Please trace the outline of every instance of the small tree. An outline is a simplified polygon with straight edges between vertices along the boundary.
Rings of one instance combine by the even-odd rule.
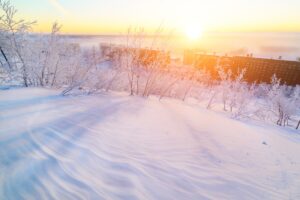
[[[218,66],[217,68],[219,77],[220,79],[219,89],[221,93],[221,97],[223,105],[223,110],[226,111],[227,111],[226,104],[227,106],[227,102],[229,99],[229,95],[231,90],[232,84],[232,74],[231,70],[230,70],[226,72],[222,67]]]
[[[233,108],[239,104],[245,104],[246,100],[246,94],[243,93],[246,92],[247,92],[248,88],[246,83],[244,83],[244,75],[246,71],[244,68],[242,71],[237,74],[237,76],[228,83],[229,85],[229,89],[225,91],[229,94],[227,94],[227,98],[229,103],[230,112],[233,112]],[[242,107],[238,108],[241,109],[242,109]]]
[[[27,31],[31,30],[32,26],[36,22],[29,22],[22,20],[17,20],[16,17],[17,11],[14,6],[11,5],[10,1],[0,0],[0,7],[2,15],[0,17],[0,26],[1,38],[0,36],[1,44],[1,49],[5,51],[10,52],[11,57],[7,60],[12,60],[16,59],[13,68],[21,71],[24,86],[28,87],[30,83],[29,84],[28,75],[29,77],[28,66],[25,57],[27,49],[26,49],[25,45],[27,38]]]
[[[285,85],[280,85],[280,79],[279,79],[274,75],[273,75],[269,92],[268,93],[268,101],[270,105],[270,111],[276,115],[274,116],[277,116],[276,124],[280,126],[286,126],[288,123],[289,119],[291,119],[291,116],[295,114],[296,110],[294,105],[297,105],[297,101],[295,101],[295,98],[291,97],[288,96],[287,91],[289,91],[289,88]]]

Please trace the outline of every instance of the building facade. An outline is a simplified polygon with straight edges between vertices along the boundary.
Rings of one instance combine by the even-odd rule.
[[[269,83],[274,73],[280,80],[281,78],[281,83],[284,83],[288,85],[295,85],[300,84],[300,62],[296,61],[279,60],[273,59],[257,58],[250,56],[231,56],[233,57],[225,56],[210,55],[204,54],[200,54],[196,52],[191,50],[184,51],[184,64],[190,65],[194,65],[195,67],[207,70],[213,76],[211,77],[217,78],[217,66],[222,66],[225,70],[229,69],[235,74],[236,74],[243,69],[246,69],[245,80],[251,83],[256,82],[260,83],[263,82]]]
[[[149,66],[150,65],[159,63],[165,65],[169,64],[171,60],[170,56],[170,52],[160,51],[162,50],[156,50],[145,48],[125,47],[127,46],[117,45],[106,44],[102,43],[104,44],[100,44],[101,53],[103,57],[106,57],[111,60],[117,60],[121,58],[123,56],[129,56],[133,58],[135,63],[139,63],[145,66]]]

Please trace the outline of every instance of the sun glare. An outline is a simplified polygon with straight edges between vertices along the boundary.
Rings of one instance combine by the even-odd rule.
[[[202,35],[202,30],[200,26],[194,25],[190,25],[185,28],[185,33],[187,38],[193,40],[199,39]]]

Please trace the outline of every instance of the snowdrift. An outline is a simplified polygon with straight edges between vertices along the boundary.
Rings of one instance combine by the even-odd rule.
[[[35,89],[13,89],[0,91],[0,199],[166,199],[300,199],[300,134],[295,130],[290,130],[275,126],[234,120],[222,114],[212,112],[193,104],[188,104],[177,100],[150,98],[146,99],[119,94],[103,94],[95,96],[60,96],[58,91],[34,88]]]

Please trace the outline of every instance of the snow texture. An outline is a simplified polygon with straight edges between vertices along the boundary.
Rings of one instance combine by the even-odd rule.
[[[200,107],[195,104],[182,102],[178,100],[164,99],[160,101],[154,97],[147,99],[112,93],[89,96],[60,96],[59,91],[35,88],[23,88],[9,89],[0,90],[0,199],[10,200],[35,199],[180,199],[300,199],[300,135],[296,130],[286,129],[272,125],[261,124],[257,122],[245,122],[232,119],[223,114],[219,114]]]

